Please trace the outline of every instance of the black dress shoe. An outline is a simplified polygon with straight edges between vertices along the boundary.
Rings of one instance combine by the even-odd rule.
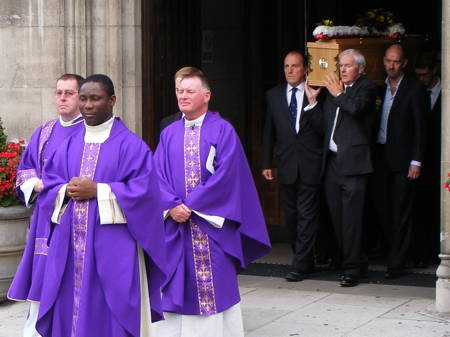
[[[289,272],[285,277],[286,280],[290,282],[296,282],[303,281],[304,279],[304,275],[303,273],[295,272],[291,271],[293,272]]]
[[[345,275],[341,278],[340,283],[340,285],[344,287],[351,287],[356,286],[359,284],[359,280],[358,277],[350,275]]]
[[[394,269],[388,269],[385,273],[384,277],[387,279],[393,279],[401,277],[404,273],[402,270]]]

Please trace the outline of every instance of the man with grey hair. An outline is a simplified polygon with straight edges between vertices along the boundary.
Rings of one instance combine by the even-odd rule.
[[[363,77],[366,62],[364,56],[358,51],[354,49],[349,49],[342,52],[339,56],[339,70],[340,78],[333,74],[327,76],[325,83],[328,93],[322,105],[317,104],[317,96],[320,90],[311,88],[308,84],[304,87],[311,106],[315,105],[313,109],[322,109],[324,116],[325,133],[322,173],[324,177],[325,194],[340,251],[340,259],[343,273],[340,280],[340,285],[347,287],[356,286],[359,282],[361,271],[361,250],[364,204],[368,174],[373,171],[370,153],[370,136],[375,114],[376,87],[371,81]]]

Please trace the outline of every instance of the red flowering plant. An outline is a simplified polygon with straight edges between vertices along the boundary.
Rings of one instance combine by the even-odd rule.
[[[0,207],[5,207],[19,204],[21,203],[16,194],[15,185],[18,165],[22,154],[24,150],[24,141],[14,142],[8,142],[6,134],[0,118]]]
[[[445,184],[444,185],[445,188],[449,191],[450,191],[450,173],[448,173],[447,178],[447,180]]]

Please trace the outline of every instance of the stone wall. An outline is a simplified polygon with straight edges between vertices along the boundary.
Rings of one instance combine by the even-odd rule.
[[[104,73],[110,76],[115,84],[118,98],[115,111],[133,131],[141,134],[142,95],[141,74],[141,35],[140,0],[98,0],[94,1],[80,0],[1,0],[0,5],[0,59],[0,114],[10,138],[29,138],[34,129],[47,120],[56,117],[53,94],[57,78],[64,73],[69,72],[79,73],[84,76],[95,73]]]

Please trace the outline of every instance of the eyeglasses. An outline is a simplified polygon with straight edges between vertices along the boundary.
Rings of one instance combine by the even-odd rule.
[[[64,95],[69,98],[74,96],[74,95],[78,93],[78,91],[68,90],[56,90],[55,92],[55,96],[58,97],[60,97]]]

